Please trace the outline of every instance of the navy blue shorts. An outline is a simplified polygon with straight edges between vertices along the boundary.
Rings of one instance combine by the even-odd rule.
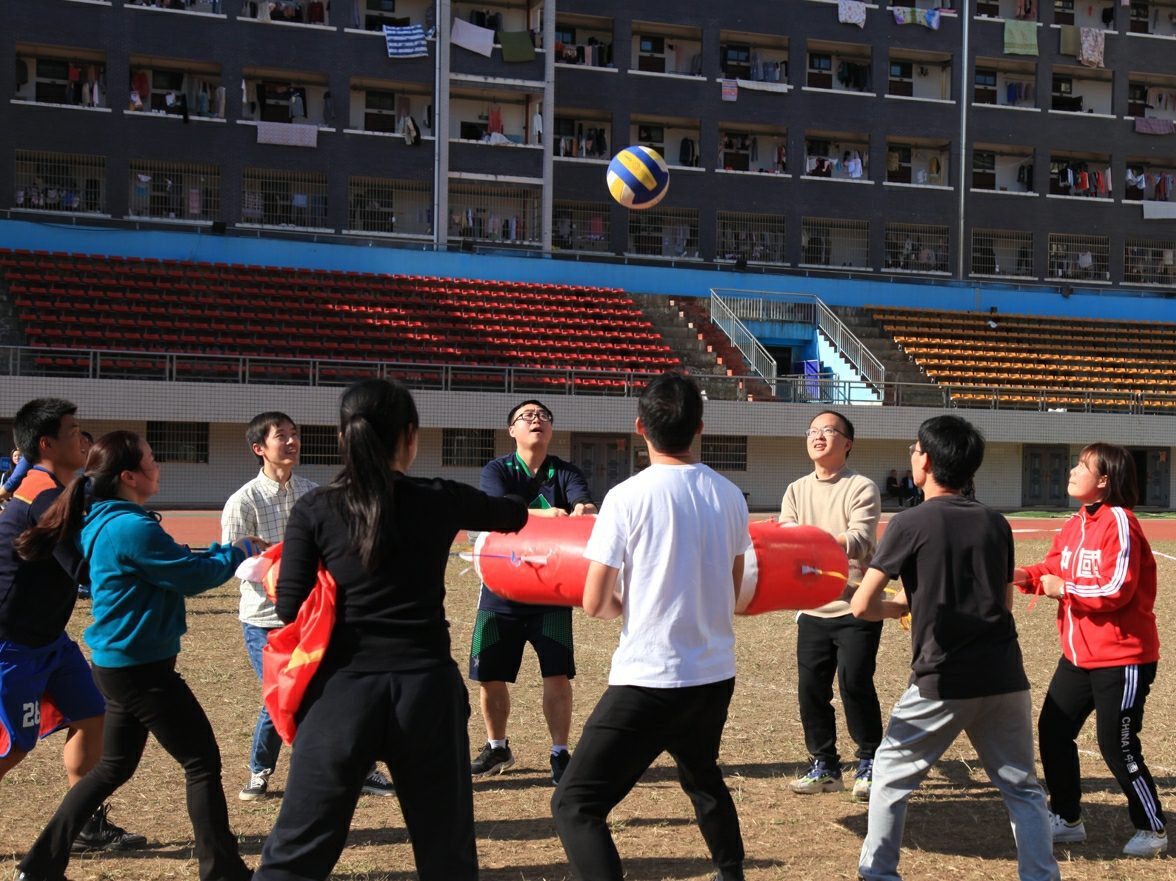
[[[63,633],[56,641],[42,648],[32,648],[11,642],[0,641],[0,757],[7,756],[14,747],[22,752],[29,752],[35,747],[36,741],[76,721],[105,714],[105,702],[94,682],[90,667],[76,642]]]
[[[565,675],[570,679],[575,677],[575,668],[572,635],[572,611],[571,607],[551,611],[517,614],[483,610],[477,611],[470,657],[470,679],[481,682],[515,682],[520,667],[525,644],[530,642],[538,655],[542,678]]]

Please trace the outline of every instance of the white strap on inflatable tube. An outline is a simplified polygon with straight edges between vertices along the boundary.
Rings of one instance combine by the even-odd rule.
[[[759,576],[757,556],[754,545],[744,554],[744,564],[743,577],[736,603],[735,614],[742,614],[754,598]]]
[[[473,550],[472,561],[480,582],[485,583],[480,566],[480,556],[484,545],[491,533],[489,532],[481,532],[475,542]]]

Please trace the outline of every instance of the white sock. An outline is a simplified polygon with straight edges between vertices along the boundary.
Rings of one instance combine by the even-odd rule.
[[[564,752],[568,751],[567,745],[561,745],[553,744],[551,748],[551,754],[554,756]]]
[[[507,746],[507,739],[498,740],[490,739],[489,742],[490,746],[495,749],[501,749]]]

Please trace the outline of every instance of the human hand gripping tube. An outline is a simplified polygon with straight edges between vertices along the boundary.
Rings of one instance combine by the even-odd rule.
[[[589,562],[583,555],[596,518],[590,517],[532,519],[515,534],[481,533],[472,550],[462,556],[472,562],[481,580],[494,594],[518,602],[556,605],[581,606]],[[736,614],[753,615],[774,611],[815,609],[836,599],[844,592],[849,566],[844,551],[830,534],[817,528],[766,520],[750,524],[751,549],[745,554],[744,573],[737,600]]]

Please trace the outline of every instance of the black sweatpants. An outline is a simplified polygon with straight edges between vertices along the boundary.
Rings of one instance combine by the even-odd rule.
[[[734,685],[734,678],[712,684],[680,688],[656,688],[610,685],[593,711],[552,800],[553,817],[574,875],[582,881],[622,881],[622,865],[607,823],[608,814],[630,791],[661,752],[669,752],[677,764],[680,784],[692,802],[701,831],[715,863],[726,878],[741,879],[744,851],[737,812],[717,763],[722,734]]]
[[[836,674],[848,731],[857,746],[856,757],[871,760],[883,736],[881,710],[874,682],[875,669],[883,622],[862,621],[851,614],[830,618],[801,614],[798,623],[797,654],[799,677],[798,686],[800,713],[807,748],[810,755],[831,765],[839,763],[834,709],[832,705],[834,677]]]
[[[473,881],[478,875],[467,725],[470,712],[468,694],[457,666],[452,661],[446,665],[405,673],[332,672],[311,683],[310,704],[298,726],[292,749],[285,794],[277,821],[267,840],[255,881],[298,881],[327,878],[343,850],[365,777],[376,760],[383,759],[390,769],[413,848],[419,881]]]
[[[1097,740],[1104,760],[1127,796],[1130,818],[1137,830],[1164,830],[1166,822],[1152,776],[1144,761],[1139,736],[1143,723],[1144,704],[1156,675],[1157,663],[1091,669],[1079,668],[1062,656],[1051,682],[1038,722],[1039,741],[1046,785],[1050,798],[1050,810],[1072,823],[1081,817],[1080,766],[1076,738],[1091,712],[1095,712]]]
[[[201,881],[247,881],[252,874],[239,855],[237,839],[230,828],[221,778],[221,758],[212,727],[197,699],[175,668],[176,656],[153,663],[119,668],[93,667],[94,680],[107,701],[101,761],[68,792],[52,819],[19,865],[20,870],[38,878],[61,878],[68,864],[71,844],[98,807],[134,775],[150,733],[185,770],[187,805],[195,836],[195,849]]]

